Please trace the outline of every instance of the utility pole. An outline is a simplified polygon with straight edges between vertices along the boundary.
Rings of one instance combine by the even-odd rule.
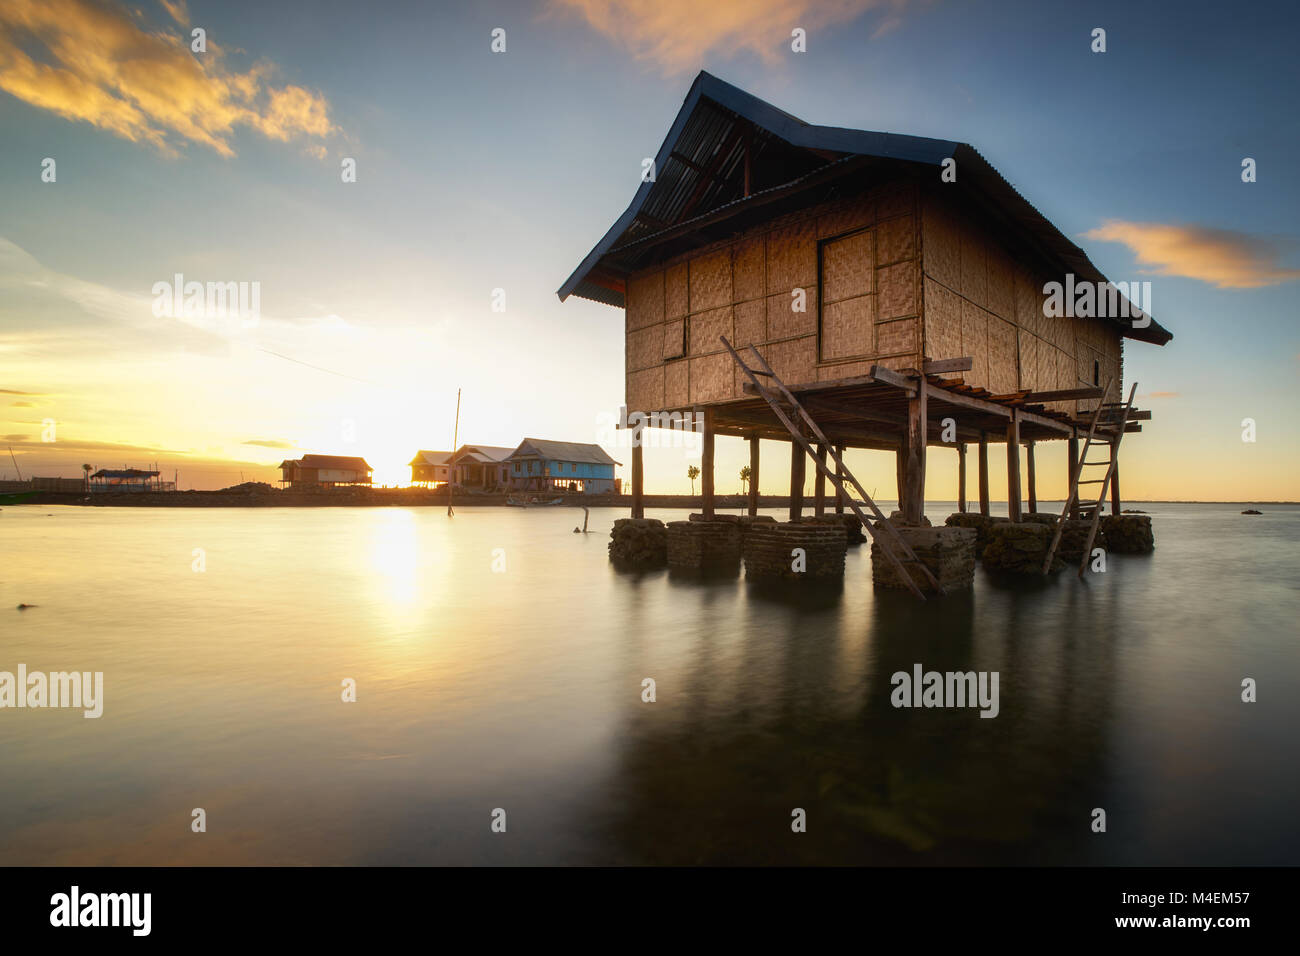
[[[455,475],[454,464],[449,466],[448,485],[448,507],[447,512],[448,516],[453,516],[454,512],[452,504],[452,498],[454,491]],[[453,445],[452,454],[454,455],[458,447],[458,427],[459,411],[461,396],[461,389],[458,387],[456,412],[454,428]]]

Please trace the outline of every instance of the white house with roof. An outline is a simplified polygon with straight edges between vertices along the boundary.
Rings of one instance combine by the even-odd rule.
[[[451,480],[456,484],[470,489],[487,491],[504,490],[509,487],[509,467],[505,462],[515,449],[499,446],[463,445],[449,456],[447,464],[450,470]]]
[[[419,450],[414,457],[408,464],[412,471],[411,478],[412,484],[434,485],[448,483],[450,468],[448,463],[453,453],[449,451]]]

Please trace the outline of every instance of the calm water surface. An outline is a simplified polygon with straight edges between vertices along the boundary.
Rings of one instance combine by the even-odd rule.
[[[1045,584],[999,585],[978,572],[974,592],[921,604],[904,595],[872,593],[867,549],[852,549],[840,591],[780,593],[734,577],[702,583],[664,573],[616,573],[606,561],[608,527],[624,511],[593,510],[590,535],[572,533],[581,511],[459,508],[451,520],[439,508],[215,509],[8,507],[0,515],[0,669],[104,671],[104,715],[96,721],[69,710],[0,710],[0,864],[943,863],[1300,864],[1296,730],[1300,727],[1300,508],[1265,505],[1263,517],[1241,517],[1241,505],[1135,505],[1154,513],[1156,554],[1111,557],[1109,571],[1082,584],[1068,571]],[[999,670],[1001,715],[989,721],[972,710],[905,710],[890,706],[890,674],[921,662],[927,670]],[[807,810],[808,833],[790,833],[791,808]],[[1240,682],[1258,679],[1259,703],[1241,703]],[[1108,833],[1089,831],[1092,808],[1107,809]],[[507,834],[489,832],[492,809],[507,810]],[[207,810],[207,833],[189,831],[193,807]],[[357,680],[358,702],[340,702],[342,679]],[[643,678],[656,679],[658,702],[641,703]],[[194,548],[204,549],[207,571],[192,571]],[[494,549],[504,549],[505,572],[493,572]]]

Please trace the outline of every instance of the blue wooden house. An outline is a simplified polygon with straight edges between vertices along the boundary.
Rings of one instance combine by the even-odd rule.
[[[553,492],[557,491],[590,494],[612,493],[616,491],[614,469],[619,463],[613,459],[597,444],[552,441],[526,438],[505,461],[509,467],[510,487],[514,489]]]

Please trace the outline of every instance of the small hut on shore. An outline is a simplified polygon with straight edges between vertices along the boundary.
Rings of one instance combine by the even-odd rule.
[[[1068,448],[1072,491],[1078,476],[1078,440],[1097,419],[1102,429],[1138,431],[1151,413],[1122,407],[1123,341],[1164,344],[1173,337],[1118,288],[970,146],[956,142],[810,125],[703,71],[696,79],[655,160],[653,181],[643,181],[629,207],[558,291],[561,300],[573,295],[622,308],[626,319],[626,402],[629,410],[703,412],[703,511],[713,514],[712,448],[717,434],[750,440],[750,512],[757,511],[760,439],[792,441],[792,436],[725,347],[723,336],[742,352],[751,344],[814,418],[831,446],[895,450],[902,521],[921,524],[927,446],[944,445],[958,451],[960,510],[965,511],[965,446],[978,446],[979,508],[988,515],[988,444],[1006,444],[1011,521],[1023,514],[1019,446],[1027,445],[1029,511],[1037,510],[1033,452],[1039,441],[1062,441]],[[791,519],[802,512],[806,458],[799,444],[791,444]],[[632,517],[642,516],[642,447],[632,447]],[[1112,512],[1121,512],[1117,460],[1110,487]],[[824,485],[819,469],[815,509],[822,513]]]

